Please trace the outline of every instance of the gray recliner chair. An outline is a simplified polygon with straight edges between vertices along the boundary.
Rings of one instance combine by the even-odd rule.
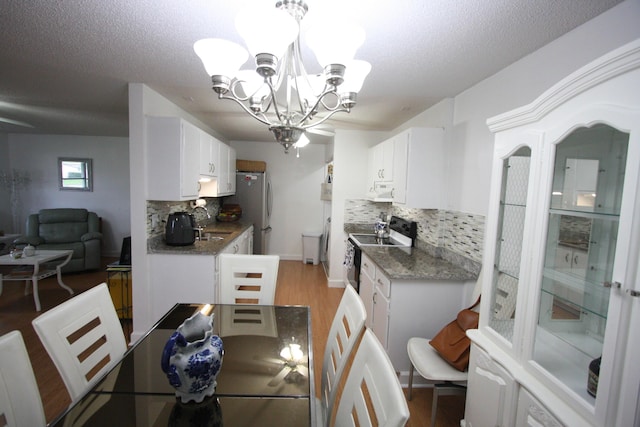
[[[32,214],[27,218],[25,235],[18,238],[13,243],[18,247],[30,244],[35,246],[37,250],[73,250],[72,260],[61,270],[65,272],[70,272],[99,269],[101,265],[101,243],[102,235],[100,231],[100,220],[96,213],[80,208],[58,208],[54,209],[42,209],[36,214]]]

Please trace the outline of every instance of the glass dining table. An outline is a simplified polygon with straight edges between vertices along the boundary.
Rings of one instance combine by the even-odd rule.
[[[175,397],[175,392],[161,368],[161,357],[165,344],[176,329],[190,316],[203,309],[204,304],[177,304],[125,353],[119,363],[81,398],[73,402],[68,409],[53,421],[49,426],[138,426],[142,427],[171,426],[315,426],[315,394],[310,313],[309,306],[212,305],[214,316],[214,333],[222,338],[224,347],[223,363],[217,378],[216,394],[200,403],[183,403]],[[303,351],[295,359],[290,357],[292,347]]]

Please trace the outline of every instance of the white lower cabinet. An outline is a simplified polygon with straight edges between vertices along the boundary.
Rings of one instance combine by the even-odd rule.
[[[363,255],[361,260],[360,281],[359,294],[365,306],[367,315],[366,322],[366,326],[372,329],[373,327],[374,309],[373,305],[375,285],[374,286],[375,266],[369,258]]]
[[[235,254],[253,254],[253,233],[254,227],[251,226],[224,248],[220,253]],[[215,267],[215,274],[214,274],[216,286],[216,300],[219,300],[219,291],[218,287],[219,279],[219,258],[216,256]]]
[[[254,229],[252,225],[250,228],[245,231],[222,250],[221,253],[242,254],[247,254],[252,253],[253,242],[253,231]]]
[[[409,338],[417,336],[428,338],[432,337],[445,325],[450,322],[463,307],[464,302],[465,289],[469,289],[463,281],[431,280],[390,280],[381,268],[374,263],[368,255],[362,253],[359,295],[364,303],[367,313],[366,327],[371,328],[386,350],[395,369],[399,374],[401,383],[407,383],[410,364],[406,348]],[[416,374],[415,383],[419,385],[421,381]]]
[[[496,362],[484,351],[476,345],[472,345],[469,371],[468,389],[466,398],[465,419],[465,427],[503,426],[513,426],[517,397],[517,385],[513,378],[501,365]]]
[[[562,427],[563,425],[536,399],[524,388],[520,390],[518,401],[516,425],[518,426],[537,427],[541,426],[552,427]]]
[[[215,255],[192,255],[155,253],[148,256],[152,299],[150,304],[154,321],[159,320],[175,303],[190,303],[215,302],[217,296],[215,275],[216,259]]]
[[[373,297],[373,325],[372,329],[385,349],[388,343],[389,324],[390,306],[390,300],[383,294],[378,286],[376,286]]]

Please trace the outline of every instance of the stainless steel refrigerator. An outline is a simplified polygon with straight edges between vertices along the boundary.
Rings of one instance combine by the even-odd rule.
[[[266,172],[236,172],[236,194],[229,197],[225,203],[237,203],[242,209],[242,219],[254,224],[253,254],[267,254],[268,243],[271,230],[270,221],[273,201],[272,196],[271,185]]]

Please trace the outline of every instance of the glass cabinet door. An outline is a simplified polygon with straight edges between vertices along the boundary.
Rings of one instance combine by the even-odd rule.
[[[517,295],[519,279],[523,238],[531,159],[531,149],[527,147],[522,147],[503,161],[503,169],[497,232],[497,236],[491,297],[491,309],[488,324],[491,328],[507,340],[512,343]]]
[[[609,298],[617,238],[628,144],[628,135],[606,125],[597,125],[592,127],[576,129],[556,146],[551,198],[548,213],[548,223],[537,327],[535,333],[533,360],[592,405],[594,405],[609,304]]]

